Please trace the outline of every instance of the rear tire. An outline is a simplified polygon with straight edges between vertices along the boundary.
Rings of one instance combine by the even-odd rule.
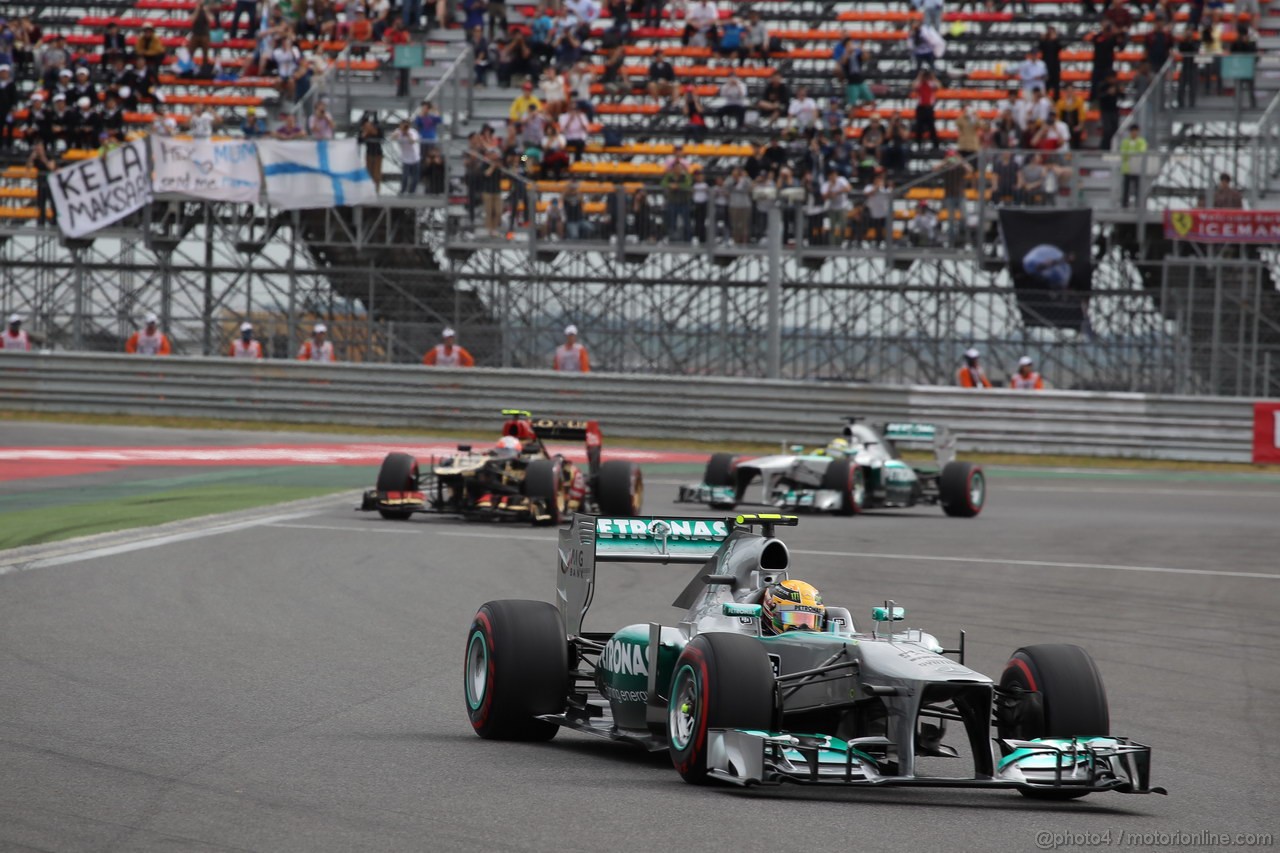
[[[669,695],[667,733],[671,758],[675,767],[685,781],[695,784],[707,783],[708,730],[714,728],[771,729],[773,719],[773,672],[768,657],[758,640],[748,636],[722,633],[700,634],[688,643],[676,662]]]
[[[386,456],[380,468],[375,488],[379,493],[417,491],[419,471],[416,458],[408,453],[394,452]],[[407,520],[412,515],[411,511],[380,508],[378,512],[384,519],[395,520]]]
[[[633,462],[617,460],[601,463],[596,485],[596,499],[602,514],[613,516],[637,516],[641,514],[644,490],[642,474],[639,465]]]
[[[724,487],[734,488],[735,502],[709,502],[709,508],[717,510],[733,510],[741,496],[738,486],[736,472],[737,466],[742,457],[731,453],[716,453],[711,456],[706,466],[704,474],[704,482],[707,486]]]
[[[558,459],[535,459],[528,464],[524,480],[524,495],[531,500],[542,500],[550,517],[544,521],[537,521],[534,523],[552,526],[559,524],[563,515],[566,497],[562,474],[562,462]]]
[[[480,608],[469,630],[464,661],[464,697],[471,726],[481,738],[501,740],[544,741],[554,738],[559,725],[536,719],[537,715],[561,713],[565,707],[568,688],[568,645],[564,625],[558,610],[547,602],[522,600],[489,601]]]
[[[1028,704],[1017,718],[998,721],[999,737],[1025,740],[1048,737],[1106,736],[1110,734],[1108,701],[1100,674],[1091,656],[1081,647],[1069,644],[1041,644],[1021,648],[1014,652],[1000,679],[1001,690],[1015,688],[1040,694],[1040,702]],[[1030,798],[1062,800],[1086,796],[1089,791],[1019,790]]]
[[[952,461],[945,465],[939,476],[939,492],[941,507],[947,516],[971,518],[975,517],[983,510],[986,495],[985,474],[980,466],[968,462]]]
[[[849,459],[835,459],[828,465],[823,477],[821,488],[839,491],[843,497],[840,507],[833,512],[838,515],[849,516],[859,514],[865,509],[866,497],[865,474],[862,468]]]

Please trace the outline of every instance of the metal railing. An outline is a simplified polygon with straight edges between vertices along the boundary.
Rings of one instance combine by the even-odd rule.
[[[468,370],[361,364],[324,365],[286,361],[248,362],[226,359],[164,358],[66,354],[19,354],[0,359],[0,388],[9,410],[114,413],[146,411],[153,415],[306,423],[367,424],[372,413],[380,425],[468,430],[492,428],[496,411],[504,405],[525,408],[547,416],[591,417],[600,421],[608,435],[669,439],[824,443],[846,415],[945,423],[957,434],[962,450],[1247,462],[1252,458],[1253,400],[1240,398],[1206,398],[1071,392],[978,391],[926,386],[885,386],[688,377],[674,383],[664,377],[605,374],[566,375],[550,371]]]
[[[1251,150],[1247,165],[1252,171],[1243,182],[1247,188],[1251,205],[1257,206],[1260,201],[1267,196],[1269,182],[1276,177],[1280,177],[1280,92],[1276,92],[1260,118],[1256,132],[1250,144]]]

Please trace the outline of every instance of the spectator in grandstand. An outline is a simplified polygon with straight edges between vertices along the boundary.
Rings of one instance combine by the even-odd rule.
[[[75,70],[72,84],[66,93],[70,101],[77,102],[82,98],[88,98],[93,105],[97,106],[100,101],[97,90],[90,78],[90,73],[88,67],[80,66]]]
[[[714,3],[709,0],[692,0],[685,8],[685,20],[686,24],[681,36],[682,44],[690,46],[717,48],[717,28],[719,13]]]
[[[587,349],[578,339],[578,328],[571,323],[564,328],[564,344],[558,345],[553,355],[553,370],[564,372],[576,372],[585,373],[590,371],[590,361]]]
[[[164,98],[154,90],[158,79],[156,69],[143,57],[138,55],[135,59],[135,65],[130,75],[128,84],[137,99],[164,103]]]
[[[863,194],[867,211],[869,231],[874,230],[874,240],[882,245],[886,242],[892,223],[891,219],[893,194],[891,185],[887,181],[883,171],[878,171],[870,184],[863,188]]]
[[[936,246],[939,241],[939,218],[937,212],[930,206],[926,200],[922,199],[917,202],[916,210],[909,223],[908,228],[913,245],[920,247]]]
[[[743,64],[748,55],[748,50],[745,43],[745,28],[740,18],[735,15],[728,20],[720,29],[720,35],[716,50],[723,57],[727,58],[737,57],[739,66]]]
[[[923,26],[940,32],[942,27],[942,19],[944,4],[943,0],[911,0],[913,6],[923,14]]]
[[[1061,120],[1067,125],[1070,137],[1072,148],[1083,148],[1085,125],[1087,117],[1087,103],[1082,92],[1078,90],[1068,90],[1063,92],[1055,105],[1055,110]]]
[[[322,101],[317,103],[308,123],[308,131],[311,138],[319,140],[332,140],[335,136],[335,123],[325,103]]]
[[[590,235],[591,228],[585,217],[584,199],[580,191],[580,184],[575,180],[569,180],[565,190],[561,197],[565,232],[564,236],[571,240],[587,239]]]
[[[998,154],[991,168],[990,176],[993,186],[993,200],[998,204],[1014,204],[1018,202],[1018,187],[1020,168],[1011,151],[1005,149]]]
[[[410,195],[416,192],[421,176],[422,151],[418,132],[408,120],[403,120],[397,129],[390,134],[390,140],[397,145],[401,168],[400,195]]]
[[[562,179],[570,164],[570,158],[567,148],[567,142],[558,124],[554,122],[549,121],[544,124],[544,136],[539,146],[542,153],[541,168],[544,177],[549,180],[557,181]]]
[[[1010,388],[1021,390],[1044,390],[1045,386],[1043,378],[1034,368],[1034,360],[1028,356],[1024,356],[1019,359],[1016,373],[1010,379]]]
[[[747,106],[747,88],[742,79],[736,75],[731,74],[724,78],[719,88],[720,106],[714,110],[720,120],[719,125],[722,130],[728,128],[729,118],[734,120],[736,128],[740,129],[744,126]]]
[[[1201,66],[1201,75],[1205,85],[1205,94],[1211,94],[1211,83],[1217,96],[1223,94],[1223,87],[1221,75],[1221,58],[1225,53],[1222,40],[1223,30],[1220,11],[1214,11],[1210,17],[1205,22],[1201,31],[1201,42],[1202,50],[1210,59],[1210,63]]]
[[[13,141],[16,137],[17,121],[14,115],[19,99],[19,95],[17,85],[12,75],[12,67],[8,64],[1,64],[0,69],[0,152],[6,152],[11,150]]]
[[[674,242],[688,242],[691,236],[691,222],[693,176],[681,160],[663,174],[660,183],[664,198],[664,221],[666,238]]]
[[[444,328],[441,334],[441,343],[434,346],[425,353],[422,362],[425,366],[446,367],[473,367],[475,363],[473,356],[464,348],[456,344],[456,332],[451,328]]]
[[[188,47],[194,59],[198,50],[201,57],[201,63],[204,67],[209,65],[209,52],[212,47],[212,30],[216,21],[214,15],[206,6],[203,0],[196,0],[189,23],[190,33],[188,40]]]
[[[267,137],[270,133],[266,118],[257,108],[251,106],[246,109],[246,115],[241,125],[241,131],[246,138],[253,139]]]
[[[254,339],[252,322],[245,321],[240,326],[240,336],[232,341],[229,347],[228,356],[234,359],[243,359],[258,360],[264,357],[262,345],[259,341]]]
[[[964,352],[964,364],[957,370],[956,379],[956,384],[962,388],[983,389],[992,388],[992,384],[986,376],[984,371],[980,364],[980,352],[973,347]]]
[[[68,67],[70,60],[70,55],[65,46],[65,39],[61,36],[53,36],[45,47],[39,51],[37,58],[38,63],[37,72],[44,88],[54,92],[58,86],[58,82],[64,70],[68,79],[71,73]]]
[[[47,140],[52,142],[50,146],[51,152],[60,146],[64,148],[70,147],[73,141],[75,118],[75,113],[67,108],[67,102],[65,94],[58,92],[53,97],[53,107],[46,120],[48,130],[44,132]]]
[[[676,91],[674,67],[666,58],[663,50],[657,49],[649,65],[647,75],[647,87],[649,96],[660,102],[664,99],[674,99]]]
[[[366,167],[375,185],[376,189],[380,192],[383,170],[383,150],[384,134],[375,114],[371,112],[367,112],[362,115],[358,136],[365,149],[365,159]]]
[[[1104,18],[1100,31],[1086,35],[1084,40],[1092,42],[1094,51],[1092,62],[1090,101],[1100,99],[1103,81],[1114,72],[1114,62],[1116,53],[1122,48],[1124,40],[1123,35],[1117,31],[1111,20]]]
[[[481,88],[487,86],[488,76],[493,67],[490,42],[485,36],[482,28],[477,27],[472,29],[468,39],[468,43],[473,55],[473,69],[475,85]]]
[[[911,94],[916,99],[915,116],[915,137],[917,144],[922,144],[926,136],[931,139],[933,149],[940,146],[934,111],[938,86],[936,78],[930,69],[921,69],[912,85]]]
[[[513,99],[508,111],[509,122],[519,122],[525,120],[530,111],[537,111],[542,107],[542,103],[533,93],[533,84],[527,80],[522,86],[522,93]]]
[[[443,119],[439,111],[435,109],[431,101],[424,99],[413,119],[413,127],[418,132],[422,154],[421,160],[425,161],[429,149],[435,148],[438,144],[439,139],[438,130],[443,123]]]
[[[142,33],[135,42],[134,49],[136,56],[142,59],[153,75],[157,72],[166,54],[166,49],[161,39],[157,36],[153,27],[148,24],[143,27]],[[135,90],[140,91],[135,84]]]
[[[31,347],[29,336],[21,327],[23,318],[18,314],[14,313],[8,317],[8,328],[0,337],[0,352],[10,353],[30,351]]]
[[[551,120],[557,120],[566,109],[568,104],[567,79],[554,65],[549,65],[543,69],[538,86],[538,93],[544,109]]]
[[[304,68],[302,52],[291,36],[286,35],[272,52],[271,56],[276,66],[277,75],[279,79],[279,87],[283,95],[290,100],[294,100],[300,96],[297,91],[297,83]]]
[[[574,162],[579,162],[585,148],[590,130],[590,124],[586,115],[582,110],[579,102],[575,101],[560,118],[558,124],[564,138],[567,149],[573,152]]]
[[[36,46],[40,44],[43,36],[41,29],[30,20],[29,16],[24,15],[11,25],[13,40],[12,44],[13,62],[16,71],[15,78],[25,77],[28,68],[33,67],[35,60],[34,53]]]
[[[411,40],[410,34],[400,18],[391,18],[387,26],[382,33],[381,40],[384,45],[392,48],[393,57],[395,47],[409,44]]]
[[[102,134],[102,117],[88,97],[82,97],[77,103],[74,118],[70,123],[70,142],[68,147],[85,150],[91,150],[97,148],[100,143]]]
[[[235,40],[238,36],[241,20],[246,14],[249,19],[247,30],[252,33],[258,19],[258,10],[259,0],[235,0],[230,23],[230,39]],[[361,4],[356,4],[359,9]]]
[[[1120,199],[1120,207],[1129,207],[1129,196],[1133,195],[1135,199],[1142,200],[1142,173],[1146,171],[1146,165],[1142,161],[1146,160],[1147,142],[1142,136],[1142,129],[1135,124],[1129,124],[1129,135],[1120,140],[1120,173],[1124,178],[1124,189]],[[1133,163],[1133,155],[1138,155],[1138,164]]]
[[[752,181],[741,166],[735,166],[725,185],[727,192],[727,209],[731,236],[734,243],[741,245],[748,243],[750,239],[751,222],[753,209],[752,190]]]
[[[44,226],[47,221],[56,223],[56,209],[51,219],[47,214],[52,207],[52,197],[47,176],[58,169],[56,159],[48,152],[44,138],[37,135],[31,143],[31,148],[26,163],[28,167],[36,169],[37,189],[37,225]]]
[[[787,113],[791,100],[789,88],[782,78],[781,72],[778,68],[773,68],[760,98],[757,102],[756,108],[760,115],[761,120],[767,122],[770,126],[779,118]]]
[[[1166,24],[1162,21],[1157,20],[1150,31],[1143,37],[1143,45],[1145,52],[1145,57],[1153,72],[1158,72],[1169,58],[1172,50],[1172,37]]]
[[[446,167],[442,150],[438,146],[429,149],[422,163],[422,177],[424,192],[430,195],[440,195],[445,192],[446,184]]]
[[[490,150],[486,154],[478,179],[484,212],[485,227],[490,238],[496,237],[501,225],[502,203],[502,183],[503,177],[498,152]]]
[[[1103,13],[1102,17],[1104,24],[1109,23],[1113,26],[1117,34],[1123,37],[1134,23],[1134,18],[1128,7],[1128,0],[1111,0],[1110,4]]]
[[[875,103],[875,98],[867,82],[867,69],[871,58],[868,54],[865,45],[857,43],[853,38],[844,38],[833,51],[833,57],[837,77],[845,86],[845,103],[851,107]]]
[[[842,245],[847,239],[846,227],[850,208],[852,188],[847,179],[833,166],[827,166],[824,179],[821,184],[821,192],[825,205],[830,235],[830,240],[833,245]]]
[[[978,133],[979,129],[979,121],[976,112],[971,103],[965,103],[956,119],[956,126],[958,139],[956,147],[961,154],[965,156],[976,154],[980,146]]]
[[[935,167],[940,176],[944,195],[944,209],[946,216],[950,244],[954,246],[961,245],[961,233],[965,223],[965,200],[968,187],[974,171],[971,165],[956,148],[951,148],[946,151],[944,159]]]
[[[1211,207],[1217,209],[1243,209],[1243,193],[1232,186],[1231,177],[1228,173],[1221,173],[1218,183],[1214,188],[1209,199]]]
[[[749,13],[743,39],[743,43],[749,58],[757,59],[763,62],[767,62],[771,40],[767,27],[762,20],[759,12],[754,10]]]
[[[1180,63],[1177,93],[1177,106],[1182,109],[1194,108],[1196,100],[1196,78],[1197,74],[1196,57],[1200,47],[1199,40],[1193,27],[1189,25],[1177,45],[1177,57]]]
[[[1050,24],[1039,40],[1037,45],[1039,56],[1045,67],[1046,73],[1044,85],[1051,97],[1056,99],[1060,93],[1061,77],[1061,58],[1062,44],[1058,33],[1055,27]]]
[[[167,336],[158,329],[158,317],[153,313],[146,316],[144,329],[133,333],[126,342],[125,349],[126,353],[147,356],[167,356],[171,354],[171,345]]]
[[[819,117],[819,109],[816,101],[809,94],[807,87],[799,86],[789,103],[787,112],[789,121],[803,134],[812,135]]]
[[[1230,45],[1230,53],[1235,54],[1255,54],[1259,51],[1256,35],[1246,20],[1240,20],[1235,24],[1236,38]],[[1257,109],[1257,100],[1254,77],[1253,76],[1235,81],[1236,85],[1240,87],[1242,92],[1247,88],[1251,109]],[[1255,59],[1254,76],[1257,72]]]
[[[1101,122],[1101,139],[1099,147],[1102,151],[1110,149],[1112,140],[1120,124],[1120,116],[1119,101],[1121,90],[1116,74],[1112,72],[1101,83],[1099,89],[1098,100]]]
[[[123,58],[129,53],[124,34],[120,32],[117,22],[111,21],[107,26],[102,37],[101,54],[101,60],[104,64],[108,64],[116,57]]]
[[[679,101],[681,113],[686,120],[686,133],[690,138],[699,139],[705,135],[707,125],[705,110],[701,99],[692,85],[687,84],[682,87]]]
[[[914,23],[910,28],[907,40],[917,73],[925,68],[933,69],[936,57],[933,43],[919,23]]]
[[[1024,98],[1036,91],[1041,91],[1045,89],[1048,76],[1047,66],[1036,50],[1032,50],[1027,52],[1023,62],[1019,65],[1018,75]]]
[[[1026,160],[1019,171],[1016,186],[1018,203],[1025,205],[1036,206],[1046,204],[1045,186],[1047,174],[1042,154],[1036,153]]]
[[[327,328],[324,323],[319,322],[314,325],[311,338],[303,343],[297,355],[297,360],[304,361],[335,362],[334,345],[327,339]]]
[[[280,116],[282,124],[271,133],[272,138],[286,140],[304,138],[307,132],[297,124],[297,119],[293,113],[284,113]]]

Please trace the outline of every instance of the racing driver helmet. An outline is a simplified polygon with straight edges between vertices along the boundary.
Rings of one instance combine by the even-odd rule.
[[[522,445],[519,439],[513,436],[508,435],[504,435],[497,442],[494,455],[500,457],[513,457],[518,456],[522,449]]]
[[[851,450],[851,444],[847,438],[837,437],[830,441],[825,450],[825,455],[837,458],[842,458],[850,454]]]
[[[761,623],[764,633],[775,635],[795,630],[823,631],[825,611],[820,592],[808,582],[792,579],[787,579],[765,588],[762,602],[763,608]]]

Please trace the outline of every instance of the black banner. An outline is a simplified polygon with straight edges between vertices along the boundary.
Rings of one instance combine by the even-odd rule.
[[[1023,208],[1001,208],[998,213],[1010,274],[1025,325],[1083,329],[1086,323],[1086,305],[1092,282],[1091,238],[1092,234],[1091,209],[1062,209],[1034,210]]]

